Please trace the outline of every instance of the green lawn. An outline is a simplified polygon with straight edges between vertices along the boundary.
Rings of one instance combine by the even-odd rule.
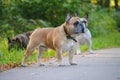
[[[110,34],[105,35],[95,38],[94,37],[92,41],[93,43],[93,49],[96,49],[107,48],[120,47],[120,33],[116,32],[115,34],[115,32]]]

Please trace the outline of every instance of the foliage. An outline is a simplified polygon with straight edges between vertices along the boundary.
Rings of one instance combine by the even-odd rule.
[[[86,6],[87,2],[89,4],[91,4],[89,0],[84,3],[81,1],[74,0],[76,1],[68,0],[63,1],[61,0],[43,0],[31,0],[2,0],[0,8],[1,12],[0,22],[2,27],[0,32],[3,33],[4,33],[3,31],[5,30],[5,33],[8,29],[10,31],[6,34],[18,33],[16,34],[23,32],[35,29],[38,26],[57,26],[62,24],[65,20],[65,16],[68,11],[73,12],[77,11],[81,14],[82,14],[86,11],[89,10],[90,6],[88,5]],[[38,21],[41,20],[45,22],[44,24],[42,22]],[[43,25],[46,24],[48,24],[49,25]],[[83,9],[82,7],[83,5]]]
[[[116,22],[113,17],[113,12],[107,12],[107,9],[100,9],[102,10],[94,11],[90,14],[89,21],[88,29],[89,27],[92,33],[92,35],[93,37],[106,35],[112,32],[116,31]]]
[[[120,11],[116,12],[114,12],[114,18],[117,24],[117,29],[120,33]]]
[[[0,20],[1,26],[0,24],[0,29],[1,37],[4,33],[4,35],[9,36],[13,36],[17,34],[32,30],[33,30],[38,27],[58,26],[62,24],[65,20],[66,13],[69,11],[73,14],[76,10],[77,12],[78,10],[80,17],[83,17],[85,13],[88,13],[89,15],[89,27],[92,32],[93,37],[94,36],[98,36],[102,34],[100,33],[105,34],[109,32],[112,31],[116,28],[116,22],[114,21],[118,21],[120,20],[116,20],[118,16],[119,15],[114,15],[116,16],[115,20],[114,19],[112,12],[114,11],[109,11],[105,9],[103,9],[98,5],[92,4],[90,0],[88,0],[83,2],[82,0],[81,1],[73,0],[75,1],[69,0],[64,0],[66,1],[58,0],[37,0],[2,0],[0,4],[1,4],[0,8],[1,14]]]

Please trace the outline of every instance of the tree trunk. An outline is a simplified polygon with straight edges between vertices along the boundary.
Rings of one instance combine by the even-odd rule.
[[[114,0],[115,4],[115,8],[117,12],[118,10],[118,0]]]
[[[105,8],[109,8],[110,0],[105,0],[104,6]]]
[[[97,3],[99,5],[103,8],[103,0],[98,0]]]

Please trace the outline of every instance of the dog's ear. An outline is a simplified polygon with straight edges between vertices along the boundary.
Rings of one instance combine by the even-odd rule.
[[[24,40],[24,38],[22,36],[21,39],[17,38],[16,37],[16,41],[18,44],[22,44],[22,40]]]
[[[85,19],[88,20],[88,14],[87,12],[84,16]]]
[[[7,40],[8,38],[8,43],[12,42],[11,41],[11,40],[8,36]]]
[[[71,18],[70,12],[68,12],[66,18],[66,22],[70,22],[69,21]]]
[[[75,11],[74,16],[77,17],[78,17],[78,11]]]
[[[20,41],[19,38],[16,38],[15,41],[18,42]]]

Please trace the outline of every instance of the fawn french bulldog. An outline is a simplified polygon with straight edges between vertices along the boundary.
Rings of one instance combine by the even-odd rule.
[[[36,48],[38,48],[38,60],[40,65],[42,66],[44,64],[41,64],[41,57],[40,59],[42,52],[43,54],[46,49],[47,51],[47,48],[50,48],[56,51],[58,61],[60,66],[62,65],[62,56],[61,56],[63,52],[68,52],[69,54],[69,61],[70,65],[75,65],[77,64],[73,62],[74,48],[73,49],[74,43],[75,42],[77,42],[75,38],[76,37],[82,33],[84,32],[84,28],[82,24],[81,26],[81,22],[79,17],[75,15],[76,16],[71,17],[70,13],[67,13],[66,20],[63,24],[55,28],[39,28],[35,30],[34,31],[31,35],[30,38],[30,40],[25,53],[24,58],[22,62],[22,65],[23,67],[26,66],[26,61],[29,56],[35,49]]]

